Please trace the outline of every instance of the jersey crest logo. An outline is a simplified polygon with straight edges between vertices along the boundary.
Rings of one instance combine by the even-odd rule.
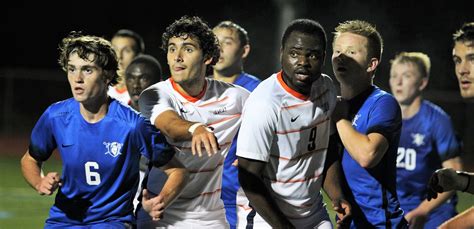
[[[103,142],[107,150],[108,151],[104,154],[108,154],[115,158],[116,157],[120,155],[121,155],[121,149],[123,145],[122,143],[114,142]]]
[[[424,141],[425,135],[423,135],[419,133],[413,134],[412,132],[411,136],[413,140],[412,139],[412,144],[414,144],[419,147],[419,146],[424,145]]]
[[[356,114],[353,119],[352,122],[352,126],[357,127],[358,126],[357,123],[358,119],[362,116],[360,114]]]

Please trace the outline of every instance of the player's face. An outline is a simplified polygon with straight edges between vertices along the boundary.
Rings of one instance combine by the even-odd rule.
[[[97,100],[101,98],[106,97],[108,84],[110,81],[105,77],[103,69],[98,66],[93,62],[94,56],[93,54],[89,55],[88,59],[86,60],[79,57],[76,52],[72,52],[69,57],[67,69],[67,73],[68,79],[72,92],[74,98],[77,101],[84,104],[90,104]]]
[[[456,74],[459,84],[461,96],[466,99],[474,99],[474,84],[473,86],[474,80],[474,41],[466,42],[455,42],[455,45],[453,49],[453,58],[455,66],[455,70]]]
[[[398,102],[403,105],[410,105],[416,97],[420,96],[423,89],[425,85],[424,81],[428,79],[423,79],[419,69],[416,65],[410,62],[406,62],[402,63],[398,62],[392,65],[390,72],[390,77],[389,82],[391,89],[392,93]]]
[[[283,77],[290,88],[303,94],[309,94],[312,83],[320,77],[325,55],[325,47],[319,37],[295,31],[288,36],[288,38],[281,51],[281,61],[283,72]]]
[[[134,50],[136,50],[133,48],[137,46],[137,45],[134,39],[127,37],[114,37],[111,41],[111,43],[113,47],[116,52],[119,62],[119,67],[120,71],[125,71],[125,70],[132,60],[137,54]]]
[[[353,78],[358,78],[367,75],[367,69],[369,65],[368,54],[368,40],[366,37],[356,34],[348,32],[344,32],[335,38],[333,45],[332,64],[334,73],[338,81],[343,82],[357,82],[358,79],[350,79]]]
[[[204,79],[205,75],[206,67],[210,63],[212,59],[205,60],[202,49],[201,49],[198,41],[193,38],[189,36],[183,36],[179,37],[174,37],[170,38],[168,42],[167,59],[168,64],[170,68],[171,76],[174,81],[179,84],[191,84],[196,81],[200,79]]]
[[[126,73],[126,81],[125,81],[127,88],[129,94],[133,104],[138,104],[139,97],[142,91],[157,81],[156,78],[158,77],[156,72],[152,71],[152,69],[147,67],[144,63],[139,63],[137,64],[133,64],[128,67]]]
[[[219,41],[220,47],[221,48],[220,57],[217,63],[213,66],[214,70],[219,71],[225,71],[231,69],[240,69],[242,64],[242,60],[244,57],[244,47],[242,47],[238,34],[234,29],[224,28],[217,28],[213,30]]]

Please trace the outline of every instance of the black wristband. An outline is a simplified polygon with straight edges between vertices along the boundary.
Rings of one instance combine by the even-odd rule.
[[[457,171],[457,174],[460,176],[466,177],[468,181],[466,187],[462,190],[460,191],[465,192],[468,190],[468,189],[470,185],[470,175],[468,173],[461,171]]]

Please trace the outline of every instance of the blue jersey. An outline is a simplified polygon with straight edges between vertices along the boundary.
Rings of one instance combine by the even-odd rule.
[[[236,200],[237,191],[240,186],[238,179],[238,167],[231,164],[237,159],[236,152],[237,134],[233,141],[227,157],[225,158],[223,172],[222,188],[221,197],[224,203],[226,211],[226,216],[227,220],[232,228],[235,228],[237,223]],[[253,91],[258,85],[261,81],[256,77],[252,75],[245,73],[241,73],[238,77],[234,82],[234,84],[241,86],[250,91]]]
[[[387,228],[397,228],[405,226],[406,222],[403,217],[403,213],[396,195],[396,161],[397,149],[399,141],[402,121],[400,108],[396,100],[391,95],[375,86],[373,86],[349,101],[350,107],[349,113],[352,120],[352,125],[358,132],[366,135],[372,133],[378,133],[383,135],[387,140],[389,144],[388,150],[378,164],[371,168],[363,168],[355,161],[344,148],[342,159],[342,166],[345,177],[349,186],[349,190],[345,188],[345,194],[348,199],[352,199],[354,220],[351,226],[359,228],[370,228],[374,227]]]
[[[460,155],[460,144],[456,137],[450,118],[440,107],[428,101],[423,101],[420,108],[419,112],[409,119],[404,119],[402,129],[398,150],[397,161],[397,192],[403,210],[408,212],[414,209],[425,199],[428,180],[435,170],[442,168],[442,162]],[[428,221],[435,220],[440,222],[436,225],[432,225],[432,229],[440,225],[439,224],[452,217],[456,214],[455,206],[456,202],[454,198],[433,210]],[[436,212],[445,214],[447,218],[440,219]]]
[[[29,150],[32,157],[39,161],[45,161],[50,157],[54,149],[58,149],[62,159],[62,185],[59,189],[55,199],[55,203],[50,210],[49,217],[46,221],[47,226],[66,226],[94,225],[108,222],[112,224],[117,222],[128,223],[133,223],[132,214],[133,210],[132,199],[137,189],[140,153],[149,158],[153,158],[158,163],[166,163],[172,156],[163,157],[173,151],[166,149],[167,145],[163,138],[150,123],[133,110],[112,99],[105,117],[97,123],[87,123],[79,112],[80,104],[72,98],[51,105],[43,114],[36,124],[32,132]]]

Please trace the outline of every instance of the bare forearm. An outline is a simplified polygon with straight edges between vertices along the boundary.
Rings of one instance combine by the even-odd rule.
[[[35,189],[36,190],[38,190],[38,185],[40,184],[42,175],[41,166],[41,162],[38,162],[32,158],[29,154],[29,152],[26,152],[24,156],[22,157],[21,162],[21,167],[23,175],[25,179],[31,187]]]
[[[260,178],[259,178],[254,175],[247,172],[242,172],[242,169],[239,169],[239,180],[245,193],[249,200],[251,205],[265,220],[268,223],[274,228],[291,228],[293,227],[289,221],[279,208],[275,202],[272,198],[270,193]]]
[[[164,171],[168,176],[168,178],[164,185],[162,190],[159,194],[163,197],[164,207],[165,208],[171,204],[179,195],[183,190],[185,186],[188,179],[188,173],[186,169],[182,168],[169,168]]]
[[[166,136],[170,138],[174,141],[182,141],[191,140],[192,136],[188,131],[189,127],[194,123],[188,121],[181,118],[173,111],[165,111],[156,118],[154,125]]]
[[[427,215],[431,213],[430,212],[438,207],[442,204],[446,202],[448,199],[452,197],[452,196],[455,192],[453,191],[449,191],[451,192],[445,192],[441,194],[439,194],[437,198],[429,201],[427,200],[422,201],[418,207],[413,210],[414,211],[418,211],[423,213]]]
[[[345,119],[342,119],[336,123],[336,124],[339,135],[344,146],[350,155],[358,162],[360,166],[366,168],[370,168],[378,164],[387,148],[372,139],[367,135],[357,132],[352,125],[350,121]]]
[[[327,194],[331,200],[342,199],[344,199],[342,192],[341,185],[342,180],[341,177],[341,170],[339,162],[333,162],[329,167],[327,170],[324,181],[323,186],[324,189]]]
[[[472,207],[467,210],[461,213],[442,224],[439,228],[442,229],[449,229],[454,228],[452,229],[463,228],[470,228],[474,227],[474,207]]]

